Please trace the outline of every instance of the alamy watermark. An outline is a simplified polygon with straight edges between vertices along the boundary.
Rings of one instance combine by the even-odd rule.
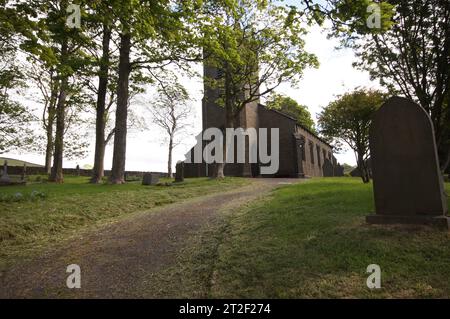
[[[367,7],[367,13],[370,13],[369,17],[367,18],[366,23],[367,27],[371,29],[381,29],[381,8],[379,4],[373,3]]]
[[[66,272],[71,274],[67,277],[66,284],[69,289],[80,289],[81,287],[81,269],[79,265],[75,264],[70,264],[72,265],[67,266]]]
[[[366,272],[370,274],[367,279],[366,282],[368,288],[371,289],[380,289],[381,287],[381,267],[376,264],[372,264],[367,267],[367,268]]]
[[[72,28],[81,28],[81,10],[80,5],[76,4],[70,4],[66,9],[66,13],[68,13],[69,14],[66,20],[66,23],[67,27]]]
[[[225,133],[226,148],[225,151],[226,159],[224,155],[224,135],[221,129],[215,128],[209,128],[197,137],[197,143],[192,152],[186,154],[186,159],[185,163],[194,163],[198,164],[205,163],[209,164],[220,163],[239,163],[262,164],[260,168],[261,174],[266,175],[276,174],[279,169],[279,152],[280,148],[279,141],[279,128],[274,128],[270,129],[270,145],[268,142],[268,128],[262,128],[258,130],[254,128],[242,129],[244,128],[226,128]],[[203,142],[208,142],[203,148]],[[248,162],[245,155],[248,154]],[[269,145],[270,147],[270,156],[269,153]],[[246,152],[247,148],[248,144],[248,152]]]

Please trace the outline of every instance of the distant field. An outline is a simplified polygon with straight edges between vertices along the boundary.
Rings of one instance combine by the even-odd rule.
[[[2,157],[0,157],[0,163],[1,167],[6,159],[8,162],[8,166],[22,166],[26,163],[27,167],[43,167],[43,165],[36,164],[24,161],[13,159]]]

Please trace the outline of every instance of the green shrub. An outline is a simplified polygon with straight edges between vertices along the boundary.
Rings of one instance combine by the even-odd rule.
[[[7,203],[21,202],[32,201],[43,200],[47,198],[48,196],[46,193],[35,190],[28,194],[19,192],[12,194],[0,194],[0,202]]]

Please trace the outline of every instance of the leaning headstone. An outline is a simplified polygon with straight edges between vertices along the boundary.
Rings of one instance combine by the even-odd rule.
[[[370,130],[370,145],[376,215],[366,217],[369,223],[380,224],[427,224],[444,226],[448,229],[450,225],[450,220],[446,215],[448,211],[442,178],[440,172],[432,122],[430,118],[423,108],[408,99],[397,97],[392,97],[375,114]]]
[[[145,173],[143,176],[142,186],[143,185],[155,185],[159,183],[159,176],[158,174],[150,173]]]
[[[0,177],[0,182],[5,183],[10,183],[11,181],[7,171],[8,166],[7,165],[7,160],[4,161],[3,169],[2,173]]]
[[[184,180],[184,162],[181,162],[181,161],[177,163],[176,166],[175,182],[183,182]]]

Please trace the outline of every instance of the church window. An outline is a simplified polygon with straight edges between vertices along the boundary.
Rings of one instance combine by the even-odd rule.
[[[319,167],[321,167],[321,158],[320,154],[321,156],[320,152],[321,154],[320,150],[320,146],[318,145],[316,146],[317,152],[317,162]]]
[[[310,155],[311,159],[311,163],[314,164],[315,160],[314,162],[314,151],[313,142],[310,141],[309,143]]]

